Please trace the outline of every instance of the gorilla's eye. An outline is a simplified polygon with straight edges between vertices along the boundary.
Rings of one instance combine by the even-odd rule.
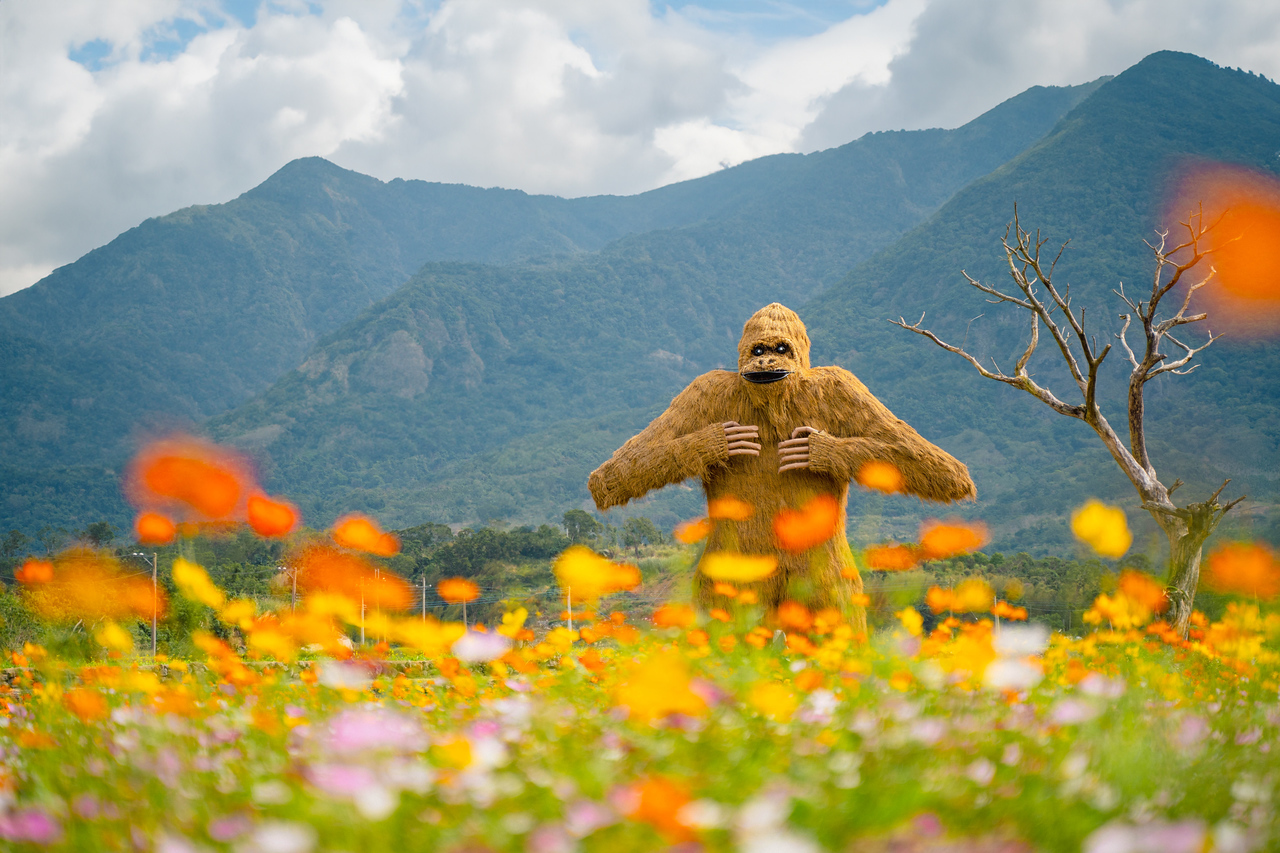
[[[766,352],[766,348],[762,345],[758,344],[752,348],[751,353],[754,356],[758,356],[762,355]]]
[[[789,346],[785,343],[779,343],[775,349],[778,354],[786,354],[789,350]]]

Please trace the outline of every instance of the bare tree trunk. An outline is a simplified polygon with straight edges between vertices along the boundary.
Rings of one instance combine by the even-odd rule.
[[[1078,311],[1071,306],[1069,286],[1056,287],[1051,277],[1058,258],[1046,266],[1039,254],[1046,241],[1021,229],[1016,210],[1003,242],[1008,267],[1019,294],[1007,293],[962,273],[972,287],[995,298],[988,301],[1014,305],[1030,314],[1030,340],[1010,375],[1003,372],[992,358],[992,370],[963,348],[950,345],[922,325],[924,315],[912,325],[900,317],[894,324],[930,339],[933,343],[966,359],[982,376],[1024,390],[1060,414],[1084,421],[1095,431],[1168,538],[1170,550],[1166,592],[1170,600],[1169,621],[1182,637],[1187,637],[1200,569],[1203,544],[1224,516],[1243,496],[1222,505],[1217,501],[1227,482],[1206,501],[1178,508],[1170,497],[1183,483],[1180,479],[1165,488],[1149,458],[1145,428],[1145,384],[1166,372],[1183,376],[1198,367],[1190,362],[1219,337],[1209,334],[1205,342],[1196,347],[1173,335],[1183,327],[1206,320],[1206,313],[1187,314],[1193,295],[1214,277],[1212,268],[1200,281],[1186,285],[1176,312],[1162,320],[1156,317],[1162,299],[1209,253],[1200,243],[1211,226],[1205,226],[1202,213],[1192,213],[1182,224],[1188,235],[1186,241],[1169,249],[1166,231],[1158,231],[1158,242],[1146,244],[1154,251],[1156,266],[1148,299],[1130,299],[1121,284],[1116,293],[1130,311],[1119,315],[1124,324],[1116,336],[1132,368],[1128,390],[1129,447],[1125,445],[1103,414],[1097,400],[1098,369],[1112,348],[1110,344],[1099,349],[1096,339],[1085,332],[1083,307]],[[1083,399],[1079,404],[1070,404],[1036,382],[1026,368],[1038,345],[1041,326],[1047,330]],[[1139,352],[1132,348],[1125,336],[1134,325],[1143,336]]]
[[[1222,505],[1216,500],[1226,484],[1205,502],[1192,504],[1172,511],[1147,506],[1167,536],[1170,550],[1166,592],[1171,604],[1165,618],[1182,637],[1187,637],[1199,577],[1204,543],[1214,531],[1225,514],[1238,500]]]

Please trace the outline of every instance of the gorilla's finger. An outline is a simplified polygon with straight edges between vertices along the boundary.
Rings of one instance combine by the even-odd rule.
[[[754,449],[745,447],[743,448],[735,448],[728,451],[728,456],[743,455],[759,456],[760,452],[758,448]]]
[[[803,435],[805,436],[820,432],[818,429],[807,426],[801,426],[794,429],[791,434],[791,438],[794,439]]]
[[[809,444],[809,440],[807,436],[802,438],[795,438],[784,440],[778,444],[779,449],[796,448],[808,448]]]
[[[780,466],[778,470],[781,473],[791,470],[805,469],[809,468],[810,464],[807,458],[803,461],[790,463]]]

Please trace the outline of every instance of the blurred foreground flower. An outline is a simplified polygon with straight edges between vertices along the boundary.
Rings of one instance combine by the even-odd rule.
[[[915,567],[919,561],[919,552],[913,546],[894,544],[869,547],[864,554],[869,569],[879,571],[906,571]]]
[[[48,577],[34,585],[28,580],[24,596],[32,608],[44,618],[57,621],[120,619],[128,617],[150,618],[154,607],[160,617],[164,614],[167,600],[162,591],[154,594],[151,579],[123,573],[118,560],[104,553],[84,548],[73,548],[55,557],[53,561],[29,569],[31,560],[23,568],[24,576]]]
[[[946,611],[961,613],[968,612],[978,613],[987,612],[992,608],[994,601],[994,591],[986,581],[978,578],[970,578],[963,581],[953,589],[945,589],[935,586],[930,588],[926,595],[926,602],[934,613]]]
[[[249,525],[258,535],[269,538],[282,537],[293,531],[299,521],[299,513],[294,505],[279,499],[272,499],[260,494],[254,494],[249,497],[247,505],[247,514]]]
[[[19,570],[15,571],[15,580],[26,585],[47,583],[53,580],[54,574],[54,564],[49,561],[30,558],[25,561]]]
[[[667,652],[645,659],[631,671],[629,678],[617,687],[616,694],[617,704],[628,708],[632,716],[642,721],[657,719],[676,713],[698,717],[707,711],[706,701],[691,689],[691,676],[681,655]]]
[[[1090,500],[1072,514],[1071,527],[1073,534],[1088,545],[1101,556],[1116,559],[1124,555],[1132,543],[1132,535],[1128,527],[1124,511],[1120,508],[1106,505],[1096,500]]]
[[[712,530],[712,523],[707,517],[694,520],[678,523],[673,532],[674,537],[679,541],[685,544],[693,544],[706,538]]]
[[[442,580],[437,585],[437,593],[445,601],[450,604],[459,604],[468,603],[478,598],[480,594],[480,588],[473,582],[464,578],[456,577]]]
[[[1083,619],[1087,624],[1100,625],[1105,621],[1114,630],[1127,630],[1147,624],[1155,614],[1163,612],[1169,605],[1162,586],[1150,577],[1136,571],[1125,571],[1122,575],[1115,596],[1104,594],[1099,595],[1090,609],[1083,614]]]
[[[777,569],[777,558],[770,555],[748,555],[732,552],[716,552],[705,555],[699,565],[699,570],[711,580],[735,583],[747,583],[761,580],[772,575]]]
[[[928,521],[922,525],[920,535],[920,549],[923,560],[939,560],[970,553],[979,549],[987,543],[989,536],[985,525],[979,522],[970,523],[954,522],[945,524],[937,521]]]
[[[380,568],[364,557],[321,543],[311,543],[293,552],[288,561],[297,573],[299,588],[309,593],[322,592],[343,597],[351,602],[362,602],[371,609],[396,611],[408,608],[415,600],[413,589],[401,578],[388,570]]]
[[[829,494],[820,494],[810,500],[798,510],[787,508],[780,510],[773,519],[773,529],[778,543],[783,549],[793,552],[806,551],[828,541],[835,533],[839,523],[840,506],[835,497]]]
[[[171,543],[176,536],[177,528],[173,521],[160,513],[152,512],[142,512],[135,520],[135,534],[140,545],[150,545],[161,546]]]
[[[489,662],[501,657],[512,648],[512,641],[502,634],[473,631],[469,631],[453,643],[452,650],[455,657],[464,662],[470,663]]]
[[[861,485],[870,489],[886,493],[901,492],[904,486],[904,482],[901,472],[896,466],[889,462],[873,460],[864,464],[857,474],[856,481]]]
[[[176,436],[151,443],[134,458],[126,475],[126,491],[135,506],[146,510],[168,509],[203,520],[226,519],[242,508],[244,498],[253,482],[247,462],[242,455],[200,439],[187,436]]]
[[[733,496],[726,496],[711,500],[708,504],[708,515],[709,519],[742,521],[751,517],[754,513],[754,506]]]
[[[1217,548],[1208,558],[1203,579],[1205,586],[1216,591],[1256,597],[1265,600],[1271,600],[1280,594],[1280,566],[1273,551],[1265,545],[1258,543],[1232,543]]]
[[[583,601],[593,601],[605,595],[635,588],[641,581],[639,569],[633,565],[616,563],[581,545],[573,545],[557,557],[553,564],[553,570],[561,586],[569,590],[571,594]]]
[[[225,600],[224,593],[210,579],[202,567],[179,556],[173,564],[172,573],[174,583],[185,596],[215,609],[221,608]]]
[[[392,557],[400,551],[400,540],[393,534],[383,532],[376,522],[364,515],[352,514],[339,519],[335,524],[331,532],[334,539],[341,546],[384,557]]]

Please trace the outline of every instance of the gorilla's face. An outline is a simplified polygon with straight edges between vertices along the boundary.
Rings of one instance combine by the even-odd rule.
[[[759,384],[777,382],[799,369],[801,365],[794,346],[790,341],[782,337],[770,335],[754,341],[740,360],[739,369],[740,375],[748,381]]]

